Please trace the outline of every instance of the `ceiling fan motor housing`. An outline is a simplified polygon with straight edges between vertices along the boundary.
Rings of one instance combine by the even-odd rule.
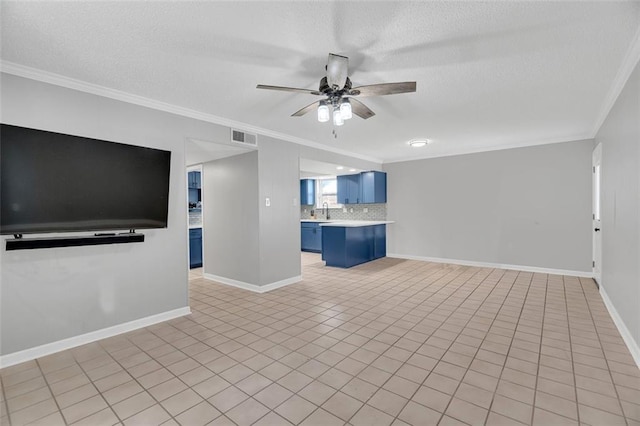
[[[349,94],[349,90],[351,89],[352,85],[351,81],[347,76],[346,82],[343,88],[336,90],[330,87],[327,81],[327,77],[325,76],[320,80],[319,87],[319,92],[323,93],[331,98],[336,97],[341,97],[345,94]]]

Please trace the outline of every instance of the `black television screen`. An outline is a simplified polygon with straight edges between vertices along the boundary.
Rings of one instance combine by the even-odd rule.
[[[93,231],[129,229],[167,228],[170,163],[171,152],[167,151],[8,125],[0,124],[0,234],[20,234],[77,231]]]

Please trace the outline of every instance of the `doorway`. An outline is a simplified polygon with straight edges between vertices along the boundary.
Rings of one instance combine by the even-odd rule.
[[[203,216],[202,193],[202,165],[187,167],[188,216],[189,240],[189,270],[203,267]]]
[[[186,207],[188,211],[188,252],[187,265],[190,279],[202,277],[206,269],[215,266],[216,259],[207,256],[207,252],[215,242],[215,230],[212,226],[207,227],[208,220],[206,215],[207,211],[211,214],[216,203],[215,197],[207,190],[207,182],[210,182],[209,191],[212,186],[211,180],[207,180],[207,173],[211,172],[212,165],[218,160],[255,150],[255,148],[247,148],[243,146],[236,146],[231,143],[209,141],[191,138],[185,138],[185,157],[187,194]]]
[[[593,258],[592,266],[594,279],[599,286],[601,285],[602,246],[601,213],[601,178],[602,145],[598,144],[594,150],[592,156],[592,217],[593,223],[592,236]]]

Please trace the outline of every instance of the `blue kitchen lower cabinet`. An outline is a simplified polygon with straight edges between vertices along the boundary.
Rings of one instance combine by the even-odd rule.
[[[374,230],[374,259],[383,258],[381,257],[386,257],[386,225],[382,224],[373,226]]]
[[[386,224],[379,225],[352,227],[328,226],[322,227],[322,257],[325,261],[327,266],[341,267],[347,268],[386,256]]]
[[[301,250],[304,251],[317,252],[317,253],[321,252],[322,246],[322,229],[319,225],[319,223],[307,222],[301,222]]]
[[[190,268],[197,268],[202,266],[202,229],[200,228],[189,229],[189,250]]]

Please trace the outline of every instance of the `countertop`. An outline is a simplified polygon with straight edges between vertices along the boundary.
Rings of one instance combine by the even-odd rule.
[[[302,219],[301,222],[315,222],[319,223],[319,226],[326,227],[324,226],[341,227],[361,227],[395,223],[395,221],[378,221],[356,220],[322,220],[306,219]]]

